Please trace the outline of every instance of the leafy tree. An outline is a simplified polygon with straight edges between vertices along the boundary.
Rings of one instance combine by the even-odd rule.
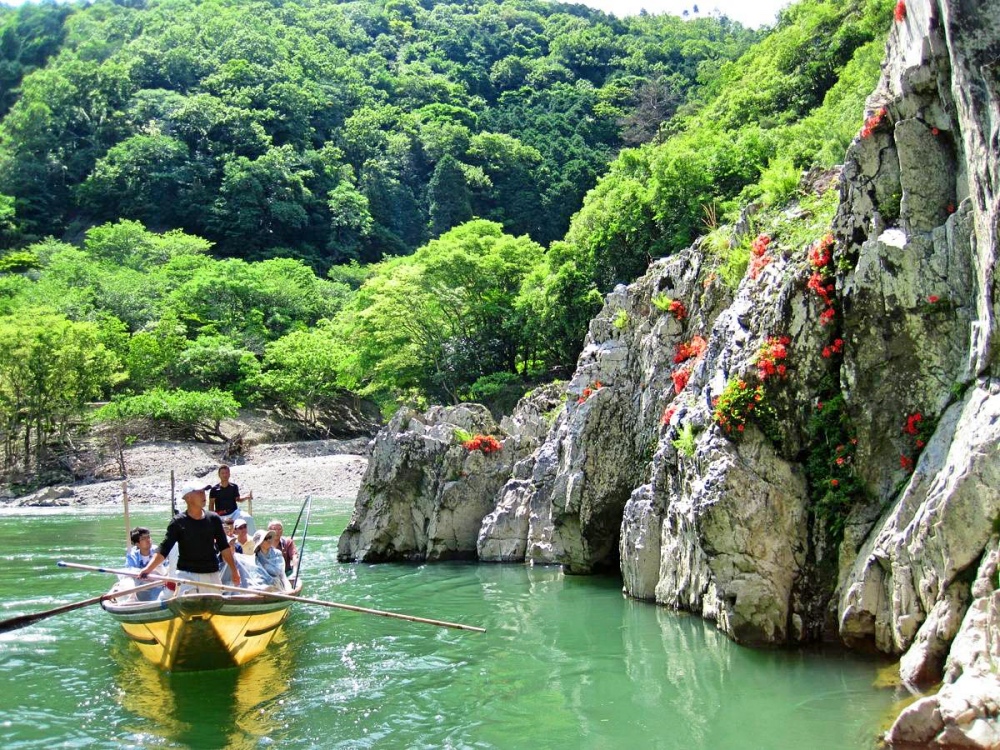
[[[464,172],[455,158],[447,154],[436,166],[428,187],[430,223],[429,227],[431,235],[439,235],[471,218],[472,212],[469,193]]]
[[[221,420],[234,418],[238,412],[239,405],[231,394],[216,390],[201,392],[156,389],[136,396],[119,397],[96,411],[94,417],[95,422],[114,425],[122,431],[135,433],[148,428],[143,423],[152,423],[152,428],[169,429],[181,436],[192,437],[205,441],[224,439],[221,429]]]
[[[543,255],[541,247],[526,237],[517,238],[504,234],[499,224],[479,220],[459,226],[420,249],[412,256],[382,263],[336,319],[335,328],[346,354],[338,373],[341,384],[378,398],[389,409],[391,395],[416,388],[436,398],[456,401],[461,388],[492,372],[523,370],[527,365],[526,354],[535,344],[525,339],[525,323],[515,303],[525,276]]]
[[[81,417],[87,402],[100,397],[122,377],[117,359],[100,343],[98,329],[94,324],[72,322],[60,316],[38,311],[27,310],[0,319],[0,431],[3,435],[4,466],[6,471],[38,471],[51,461],[53,447],[68,440],[73,422]]]
[[[127,357],[125,363],[128,371],[130,388],[134,393],[152,389],[169,387],[172,381],[174,365],[186,347],[185,329],[177,317],[168,315],[158,321],[147,330],[137,332],[129,340]]]
[[[137,219],[148,223],[175,224],[178,218],[174,209],[185,186],[192,182],[193,176],[187,168],[188,148],[182,141],[163,135],[135,135],[114,146],[95,163],[94,169],[79,187],[80,203],[102,217],[113,218],[121,216]]]
[[[260,362],[253,352],[240,348],[225,336],[200,336],[192,342],[188,343],[179,354],[171,369],[174,375],[173,380],[180,389],[191,391],[227,391],[242,404],[247,405],[257,401],[256,383],[261,370]]]
[[[369,200],[353,185],[346,181],[339,184],[328,195],[328,204],[331,218],[329,246],[334,252],[336,261],[357,260],[361,241],[370,235],[373,227],[373,219],[370,211]]]
[[[290,145],[271,149],[259,158],[236,157],[226,162],[218,198],[212,208],[213,218],[211,228],[227,246],[254,249],[262,248],[270,238],[283,243],[308,224],[306,204],[312,201],[313,196],[306,183],[313,175]]]
[[[309,331],[295,331],[267,345],[263,363],[263,371],[258,380],[261,390],[286,416],[299,420],[311,429],[322,429],[324,424],[323,413],[346,393],[337,383],[338,366],[345,356],[341,346],[334,338],[328,326],[321,326]]]
[[[176,231],[159,234],[148,232],[140,222],[123,220],[113,224],[106,224],[90,229],[84,242],[84,250],[93,258],[117,266],[127,267],[139,271],[145,271],[181,255],[200,255],[207,252],[211,244],[203,239]]]
[[[0,195],[0,249],[4,249],[12,246],[16,235],[15,214],[15,202],[13,196]]]
[[[525,321],[524,339],[531,345],[525,358],[536,365],[568,371],[574,367],[581,350],[590,321],[603,305],[603,298],[597,290],[583,253],[572,244],[561,242],[553,245],[545,256],[532,268],[522,284],[516,303],[520,318]]]

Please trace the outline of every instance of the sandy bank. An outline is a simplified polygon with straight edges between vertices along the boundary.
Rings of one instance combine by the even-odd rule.
[[[232,461],[232,480],[239,485],[243,493],[252,490],[255,497],[265,501],[302,498],[309,494],[316,498],[355,498],[367,465],[367,438],[352,440],[327,440],[254,445],[239,461]],[[217,481],[216,471],[220,461],[217,445],[188,442],[157,441],[134,445],[125,451],[130,502],[139,505],[166,502],[170,497],[170,471],[174,472],[177,489],[189,480],[211,485]],[[4,506],[96,506],[122,503],[122,482],[116,466],[107,466],[102,471],[105,481],[50,487],[25,497],[0,501]]]

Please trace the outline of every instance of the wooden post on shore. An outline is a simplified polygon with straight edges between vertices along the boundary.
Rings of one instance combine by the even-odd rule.
[[[129,507],[129,502],[127,484],[127,480],[122,482],[122,487],[124,507],[125,530],[126,544],[126,553],[131,549],[131,531]]]

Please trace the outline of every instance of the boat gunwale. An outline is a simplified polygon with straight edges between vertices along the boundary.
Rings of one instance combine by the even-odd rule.
[[[132,601],[118,604],[116,599],[109,599],[101,602],[101,607],[118,621],[137,622],[150,619],[161,620],[181,616],[179,610],[182,606],[186,613],[210,612],[215,616],[249,616],[273,612],[288,608],[297,602],[287,599],[270,597],[263,592],[251,594],[225,595],[218,593],[194,593],[147,601]],[[304,583],[300,578],[294,590],[276,592],[285,596],[300,597]],[[122,590],[120,596],[128,596],[127,590]]]

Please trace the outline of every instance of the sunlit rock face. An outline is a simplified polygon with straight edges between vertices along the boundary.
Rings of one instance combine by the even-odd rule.
[[[476,536],[483,517],[492,507],[494,495],[511,471],[515,450],[505,448],[490,454],[467,450],[456,437],[456,429],[472,434],[496,434],[498,428],[488,410],[478,404],[446,408],[437,407],[422,415],[402,409],[377,436],[351,521],[339,540],[338,559],[345,561],[432,560],[474,557]]]
[[[1000,363],[997,353],[998,142],[1000,138],[1000,3],[906,2],[906,18],[893,26],[881,82],[870,100],[872,112],[884,108],[892,125],[853,145],[845,165],[845,189],[837,228],[858,246],[858,263],[845,279],[845,322],[855,355],[844,363],[843,389],[859,429],[859,465],[876,499],[890,506],[856,550],[843,550],[838,612],[840,634],[847,643],[901,655],[901,678],[917,687],[945,680],[941,691],[907,708],[887,736],[892,745],[995,747],[1000,744],[997,717],[1000,695],[997,667],[996,538],[992,533],[1000,512]],[[897,464],[902,419],[916,412],[940,421],[910,475]]]
[[[813,271],[803,247],[784,247],[732,289],[721,282],[712,250],[702,243],[652,264],[646,276],[609,294],[590,330],[575,373],[529,421],[504,423],[507,434],[521,437],[494,469],[430,434],[441,419],[420,417],[420,428],[398,424],[387,438],[405,446],[380,458],[341,545],[344,558],[379,559],[388,552],[436,557],[475,552],[482,561],[558,563],[573,573],[619,567],[627,595],[698,613],[743,644],[782,644],[834,637],[851,646],[901,656],[901,677],[914,687],[944,680],[943,691],[908,708],[890,732],[889,741],[976,747],[996,746],[999,701],[1000,605],[996,597],[997,520],[1000,514],[1000,347],[997,343],[1000,116],[1000,0],[972,3],[911,1],[891,32],[882,80],[870,100],[871,121],[847,152],[839,184],[841,202],[832,230],[836,316],[823,321],[824,307],[807,284]],[[831,530],[820,512],[825,488],[811,485],[807,468],[818,447],[810,423],[823,406],[820,394],[840,398],[856,444],[851,458],[862,488],[840,528]],[[759,379],[760,351],[778,337],[785,343],[787,370],[767,383],[775,418],[765,431],[751,420],[739,434],[728,433],[712,414],[728,382]],[[482,473],[474,513],[448,527],[477,528],[458,544],[447,534],[426,532],[448,504],[440,476],[457,471]],[[917,413],[931,429],[914,452],[914,435],[904,430]],[[783,218],[787,226],[810,218],[793,205]],[[823,355],[834,335],[843,342],[836,358]],[[698,340],[697,356],[679,356]]]
[[[476,557],[476,544],[483,518],[494,509],[496,496],[518,463],[537,448],[542,437],[549,431],[549,416],[561,405],[562,390],[548,385],[521,400],[514,412],[497,424],[487,408],[477,404],[432,408],[422,413],[402,408],[373,440],[372,453],[349,524],[339,540],[338,557],[341,561],[365,561],[470,559]],[[462,439],[479,434],[494,437],[499,450],[489,452],[464,446]]]

